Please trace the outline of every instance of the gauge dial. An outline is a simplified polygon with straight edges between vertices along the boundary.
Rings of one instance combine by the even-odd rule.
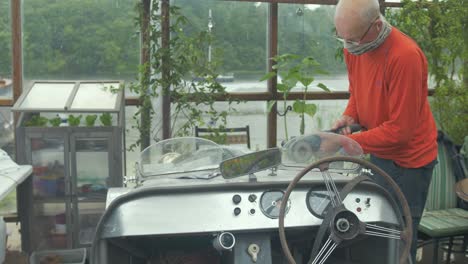
[[[260,204],[261,210],[265,216],[266,216],[273,219],[278,219],[279,215],[281,204],[283,198],[284,192],[280,190],[270,190],[272,191],[267,191],[263,193],[260,199]],[[288,200],[288,204],[286,206],[285,211],[286,215],[289,210],[290,206],[290,200]]]
[[[312,189],[307,193],[306,203],[309,210],[313,215],[321,219],[323,219],[326,214],[326,210],[331,201],[330,198],[330,194],[327,190],[319,189]]]

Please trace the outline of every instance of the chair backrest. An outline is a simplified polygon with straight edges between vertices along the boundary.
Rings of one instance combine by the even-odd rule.
[[[219,144],[227,145],[236,144],[246,144],[249,149],[251,148],[250,142],[250,131],[248,125],[244,127],[228,128],[205,128],[195,127],[195,136],[205,138],[213,141]]]
[[[432,180],[429,189],[425,209],[428,210],[437,210],[457,207],[458,199],[454,190],[455,183],[463,178],[465,176],[460,174],[461,170],[458,160],[458,155],[456,147],[453,143],[443,132],[439,131],[437,140],[438,144],[438,162],[434,167]]]
[[[460,161],[463,172],[466,178],[468,175],[468,136],[465,136],[464,141],[460,149]]]

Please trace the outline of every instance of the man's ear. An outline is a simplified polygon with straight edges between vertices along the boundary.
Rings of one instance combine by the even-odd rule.
[[[382,19],[381,21],[380,19],[376,21],[376,27],[379,33],[382,29],[383,27],[383,24]]]

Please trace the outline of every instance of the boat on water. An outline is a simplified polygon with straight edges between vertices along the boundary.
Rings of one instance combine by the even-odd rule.
[[[222,83],[228,83],[234,82],[235,79],[234,74],[228,74],[226,75],[218,75],[215,79],[217,82]],[[192,80],[193,81],[197,82],[204,81],[207,79],[203,77],[193,77]]]
[[[10,96],[12,92],[12,80],[10,79],[0,77],[0,96],[7,97],[5,96]]]

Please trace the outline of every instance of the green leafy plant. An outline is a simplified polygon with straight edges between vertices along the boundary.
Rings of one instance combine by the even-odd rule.
[[[112,115],[109,113],[103,113],[103,114],[99,116],[100,121],[103,126],[111,126],[112,124]]]
[[[319,74],[325,74],[327,73],[320,68],[320,64],[313,58],[309,56],[302,59],[297,55],[293,54],[283,54],[272,58],[277,64],[273,67],[275,71],[267,73],[261,80],[262,81],[272,78],[276,78],[278,71],[281,78],[281,82],[277,86],[278,91],[282,93],[283,97],[283,106],[285,110],[284,114],[277,113],[283,116],[286,140],[288,139],[287,120],[287,112],[291,110],[294,112],[299,114],[301,119],[300,128],[300,133],[302,136],[305,132],[305,116],[307,115],[313,118],[317,110],[317,105],[312,103],[307,103],[306,96],[308,91],[315,79],[312,75]],[[287,99],[292,90],[299,84],[303,85],[303,98],[295,100],[292,106],[287,105]],[[319,83],[315,86],[325,91],[330,92],[329,88],[322,83]],[[277,101],[268,101],[268,111],[270,111]]]
[[[38,127],[43,127],[47,125],[48,121],[48,119],[39,115],[33,115],[29,120],[25,122],[25,126]]]
[[[58,115],[57,117],[50,119],[49,122],[52,126],[53,127],[59,127],[61,123],[61,119]]]
[[[468,7],[465,0],[456,0],[434,1],[421,0],[416,2],[404,0],[402,8],[395,10],[390,9],[387,13],[388,20],[394,25],[414,39],[422,48],[428,59],[430,77],[434,83],[431,88],[435,88],[435,93],[431,102],[434,115],[440,129],[450,136],[454,142],[461,144],[468,132],[468,29]]]
[[[68,118],[68,122],[70,126],[79,126],[81,122],[82,116],[82,115],[77,116],[71,115],[69,115]]]
[[[152,1],[151,23],[149,23],[150,39],[144,45],[151,53],[151,62],[140,66],[140,83],[130,85],[130,90],[139,95],[141,104],[133,117],[135,122],[134,128],[139,129],[141,137],[129,148],[132,149],[143,142],[142,138],[150,136],[151,130],[156,131],[156,135],[161,129],[161,124],[153,124],[152,120],[156,112],[153,108],[152,100],[159,96],[169,96],[171,103],[171,117],[170,132],[171,136],[183,136],[192,134],[195,126],[205,126],[206,120],[225,127],[228,112],[234,110],[231,106],[232,101],[228,98],[228,108],[219,109],[215,107],[216,97],[228,97],[225,88],[217,80],[218,75],[217,71],[218,63],[216,59],[209,61],[207,54],[207,47],[213,43],[213,36],[207,31],[194,32],[190,33],[190,21],[181,14],[179,7],[171,5],[169,10],[172,23],[169,28],[171,36],[168,48],[162,46],[161,37],[163,35],[161,26],[163,19],[160,12],[160,1]],[[140,16],[139,23],[144,13],[141,5],[139,3]],[[155,78],[150,78],[150,72],[152,76],[160,76]]]
[[[93,127],[97,118],[97,115],[93,114],[94,115],[87,115],[85,118],[86,126],[89,127]]]

